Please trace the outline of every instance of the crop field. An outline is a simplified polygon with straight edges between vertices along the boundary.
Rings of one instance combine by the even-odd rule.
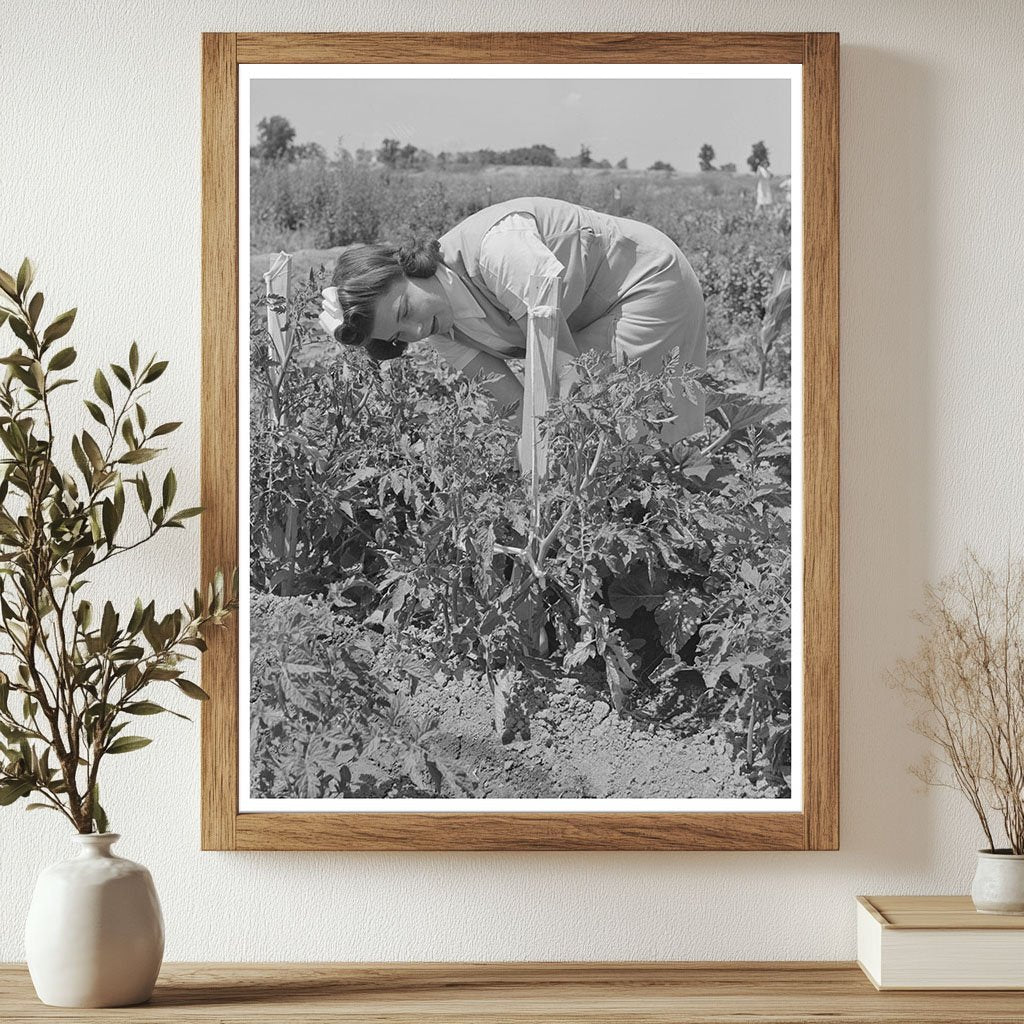
[[[776,797],[790,794],[791,668],[789,206],[784,202],[755,212],[753,176],[551,168],[502,168],[415,172],[313,160],[252,165],[251,195],[250,438],[251,794],[269,798],[645,798]],[[680,245],[701,281],[708,313],[708,368],[669,366],[661,377],[589,353],[580,358],[580,380],[566,401],[554,404],[543,425],[551,455],[537,524],[514,456],[518,436],[481,391],[428,350],[380,365],[327,341],[315,321],[336,248],[353,242],[436,237],[479,208],[520,195],[545,195],[652,224]],[[666,375],[673,372],[706,397],[706,431],[673,448],[661,441],[657,422],[667,416]],[[291,326],[290,347],[272,345],[262,275],[280,249],[295,255],[292,294],[269,299]]]

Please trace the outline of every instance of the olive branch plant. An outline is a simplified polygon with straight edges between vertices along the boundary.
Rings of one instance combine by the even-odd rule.
[[[168,364],[153,357],[143,361],[133,341],[125,364],[109,364],[109,376],[97,368],[91,384],[97,400],[84,399],[86,409],[99,428],[70,434],[71,465],[62,466],[52,400],[55,391],[78,381],[62,374],[77,361],[75,348],[56,344],[73,328],[76,309],[62,313],[43,328],[40,322],[44,296],[32,290],[35,269],[27,258],[15,276],[0,270],[0,328],[7,323],[18,343],[0,362],[4,370],[0,391],[0,766],[0,806],[37,796],[28,809],[49,808],[63,814],[80,833],[109,830],[99,794],[100,767],[106,757],[138,750],[152,742],[148,737],[124,733],[134,719],[164,713],[187,718],[147,697],[155,684],[171,685],[191,699],[208,699],[202,688],[184,677],[190,664],[205,647],[205,627],[224,624],[237,603],[237,569],[227,588],[222,570],[187,603],[161,616],[152,601],[136,600],[130,613],[121,614],[109,599],[95,606],[85,596],[91,571],[151,541],[161,531],[179,528],[203,510],[198,507],[173,508],[177,482],[172,468],[164,476],[157,495],[143,466],[163,451],[155,443],[181,426],[177,421],[150,425],[141,402]],[[124,527],[127,491],[134,491],[145,526],[132,537]]]

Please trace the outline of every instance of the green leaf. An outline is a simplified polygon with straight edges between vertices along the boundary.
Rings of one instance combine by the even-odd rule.
[[[134,450],[138,448],[138,443],[135,436],[133,427],[130,419],[125,418],[122,427],[122,435],[130,450]]]
[[[23,261],[18,272],[16,285],[19,296],[24,295],[31,285],[34,278],[34,268],[30,260],[26,257]]]
[[[144,700],[125,705],[123,709],[125,713],[144,716],[153,715],[166,712],[167,709],[153,702]]]
[[[100,369],[97,369],[94,378],[94,388],[97,394],[104,403],[113,409],[114,405],[112,394],[107,379]]]
[[[118,754],[125,753],[140,749],[148,745],[153,741],[149,738],[138,736],[120,736],[111,745],[106,748],[105,753],[110,754]]]
[[[185,679],[179,679],[175,683],[183,693],[193,699],[201,701],[209,700],[209,694],[199,686]]]
[[[134,606],[133,611],[126,628],[127,632],[130,636],[135,636],[140,629],[144,620],[145,610],[141,600],[137,598]]]
[[[117,517],[113,502],[109,499],[104,499],[101,509],[103,532],[109,548],[112,548],[118,524]]]
[[[169,507],[173,501],[176,491],[176,478],[173,469],[168,470],[163,483],[162,490],[162,503],[165,507]]]
[[[92,417],[105,428],[107,426],[105,416],[101,408],[95,403],[89,400],[83,400],[86,407]]]
[[[63,488],[71,495],[72,501],[78,501],[78,485],[75,481],[75,477],[71,476],[67,473],[61,473],[60,478],[63,484]]]
[[[87,631],[91,625],[93,612],[91,602],[83,600],[78,606],[75,612],[76,617],[80,624],[82,630]]]
[[[170,422],[159,425],[152,433],[151,437],[156,438],[170,433],[177,429],[182,425],[181,421],[177,421],[173,422]]]
[[[117,628],[117,617],[113,606],[110,601],[106,601],[104,607],[100,630],[100,637],[104,648],[109,648],[114,638]]]
[[[177,681],[181,674],[182,669],[174,667],[152,667],[147,670],[146,674],[149,679],[154,680]]]
[[[48,367],[48,371],[57,371],[65,369],[74,363],[77,357],[77,351],[72,347],[67,347],[57,352],[51,359]]]
[[[158,455],[158,449],[143,448],[139,448],[126,453],[116,461],[127,464],[137,464],[149,461]]]
[[[178,523],[181,521],[201,514],[203,510],[202,506],[186,508],[178,512],[168,521],[168,525],[173,522]]]
[[[17,291],[16,281],[8,274],[0,269],[0,288],[11,298],[17,301],[19,297]]]
[[[25,810],[27,811],[31,811],[43,809],[47,810],[56,811],[59,813],[59,809],[52,804],[35,802],[26,805]]]
[[[18,742],[23,739],[28,735],[23,729],[13,725],[8,725],[0,721],[0,734],[10,743]]]
[[[12,781],[0,782],[0,806],[7,806],[31,792],[33,788],[33,780],[10,780]]]
[[[167,713],[186,721],[191,721],[189,717],[150,701],[140,701],[125,706],[123,709],[128,714],[148,716],[163,713]]]
[[[108,822],[107,817],[100,803],[99,788],[98,784],[93,786],[92,793],[92,819],[99,834],[108,832]]]
[[[0,440],[10,453],[16,459],[19,457],[22,449],[19,446],[18,439],[13,431],[0,429]]]
[[[104,468],[105,462],[101,451],[98,445],[87,431],[82,433],[82,445],[87,456],[94,470],[98,472]]]
[[[29,321],[34,330],[43,305],[44,297],[42,292],[37,292],[30,301],[28,309],[29,313]]]
[[[64,336],[70,331],[76,316],[77,308],[73,308],[57,317],[45,330],[43,336],[44,342],[48,344]]]
[[[85,480],[91,483],[93,473],[88,460],[77,436],[73,436],[71,444],[72,454],[75,462]]]
[[[89,516],[90,531],[94,544],[97,545],[101,544],[103,533],[96,506],[95,506],[90,509]]]
[[[131,387],[131,379],[128,373],[123,367],[118,364],[110,364],[110,368],[114,375],[125,388],[130,389]]]
[[[129,645],[116,649],[111,655],[111,659],[118,662],[131,661],[137,662],[144,656],[144,652],[143,648],[137,645]],[[127,666],[121,666],[121,671],[126,671]]]
[[[119,475],[116,479],[114,487],[114,506],[116,515],[117,523],[120,524],[124,513],[125,499],[123,481]]]
[[[148,514],[152,503],[152,499],[148,479],[145,473],[144,473],[134,481],[136,485],[141,505],[146,513]]]
[[[31,344],[32,340],[32,336],[27,324],[17,316],[11,315],[9,321],[10,327],[17,337],[25,344]]]
[[[162,638],[159,626],[154,617],[150,616],[143,623],[142,629],[144,637],[150,645],[154,652],[162,650],[165,645]]]
[[[159,361],[154,363],[145,375],[143,382],[147,384],[152,382],[159,378],[163,373],[168,365],[168,361]]]
[[[130,348],[129,359],[129,365],[133,375],[137,373],[139,362],[139,352],[137,343],[133,342]]]

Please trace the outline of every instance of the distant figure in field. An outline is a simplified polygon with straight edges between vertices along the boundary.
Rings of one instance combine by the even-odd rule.
[[[771,173],[763,163],[758,164],[756,175],[756,197],[755,208],[758,210],[765,207],[770,207],[774,201],[771,181],[772,177]]]
[[[661,372],[662,357],[678,349],[681,365],[706,366],[705,305],[702,290],[686,257],[669,237],[649,225],[551,198],[523,197],[488,206],[460,222],[438,240],[407,248],[378,244],[353,244],[341,250],[330,287],[324,290],[323,328],[339,342],[363,346],[372,358],[382,360],[401,356],[410,344],[428,343],[465,376],[496,375],[488,390],[501,407],[522,401],[524,388],[507,362],[525,357],[527,322],[526,288],[531,275],[559,276],[562,289],[556,358],[561,372],[586,349],[636,358],[648,372]],[[704,406],[687,398],[677,380],[672,390],[676,419],[663,430],[665,441],[674,442],[703,430]]]

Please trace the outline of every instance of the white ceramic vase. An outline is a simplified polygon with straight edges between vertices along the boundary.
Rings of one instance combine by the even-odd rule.
[[[30,907],[26,928],[26,961],[38,996],[44,1004],[68,1007],[113,1007],[139,1004],[151,996],[162,962],[164,942],[163,918],[151,876],[145,867],[114,855],[110,848],[120,837],[114,833],[73,836],[82,849],[77,857],[49,866],[40,873]]]
[[[1007,850],[994,851],[979,851],[977,868],[971,891],[972,898],[976,909],[982,913],[1024,915],[1024,855],[1016,855]]]

